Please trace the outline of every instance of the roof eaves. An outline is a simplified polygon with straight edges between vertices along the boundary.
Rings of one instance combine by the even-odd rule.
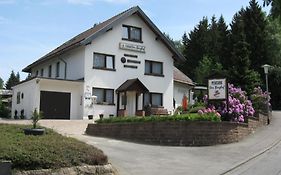
[[[177,61],[181,61],[181,62],[186,60],[186,59],[175,47],[164,35],[157,27],[149,18],[137,5],[137,10],[144,19],[148,24],[153,29],[155,33],[157,33],[160,38],[166,45],[175,55],[173,58],[179,60]]]
[[[195,84],[191,82],[181,81],[183,80],[174,79],[174,81],[181,83],[190,85],[191,86],[195,86]]]
[[[124,12],[120,14],[119,15],[121,16],[117,16],[116,19],[112,20],[109,24],[106,25],[102,28],[88,37],[86,38],[82,41],[81,42],[82,45],[86,45],[90,43],[93,40],[107,31],[124,19],[130,16],[136,12],[137,12],[139,8],[137,7],[139,6],[134,6],[136,7],[133,7]]]
[[[80,42],[75,42],[77,43],[74,43],[71,45],[63,49],[51,54],[48,54],[42,57],[36,61],[29,65],[23,69],[21,70],[24,72],[25,72],[29,73],[31,68],[34,66],[47,60],[54,56],[59,55],[67,51],[77,47],[81,45]]]

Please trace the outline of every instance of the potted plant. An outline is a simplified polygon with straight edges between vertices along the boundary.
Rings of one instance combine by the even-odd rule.
[[[36,108],[33,112],[31,119],[32,119],[32,123],[33,127],[32,128],[28,128],[24,129],[25,136],[26,135],[43,135],[45,131],[45,129],[43,128],[37,128],[37,124],[39,120],[43,118],[43,115],[41,111],[39,113]]]

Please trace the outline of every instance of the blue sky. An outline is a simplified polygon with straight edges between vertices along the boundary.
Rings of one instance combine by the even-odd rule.
[[[233,16],[240,8],[248,5],[248,0],[161,0],[163,1],[155,0],[0,0],[0,76],[5,82],[11,71],[20,72],[22,80],[26,78],[27,74],[21,72],[23,68],[69,39],[74,36],[91,27],[97,22],[101,22],[123,11],[132,6],[139,5],[142,9],[158,27],[161,31],[167,33],[174,39],[180,39],[184,32],[189,32],[201,20],[203,16],[208,16],[209,18],[213,15],[220,16],[222,13],[228,24]],[[262,0],[257,1],[262,5]]]

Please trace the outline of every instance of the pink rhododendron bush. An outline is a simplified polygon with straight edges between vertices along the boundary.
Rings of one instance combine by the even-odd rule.
[[[239,122],[245,122],[247,121],[247,117],[253,116],[255,112],[254,107],[253,109],[252,103],[248,98],[246,92],[244,91],[240,88],[234,87],[234,85],[230,84],[228,84],[228,109],[226,101],[220,102],[214,102],[208,101],[208,97],[206,96],[205,95],[204,100],[205,104],[209,107],[207,109],[198,111],[199,114],[208,112],[212,111],[212,112],[221,116],[222,120],[228,121]]]
[[[266,113],[267,111],[267,105],[268,103],[270,107],[272,105],[269,103],[270,99],[270,94],[266,93],[268,92],[263,92],[263,90],[259,87],[256,88],[254,88],[253,94],[252,94],[250,98],[251,98],[253,105],[254,109],[259,112],[263,112]]]

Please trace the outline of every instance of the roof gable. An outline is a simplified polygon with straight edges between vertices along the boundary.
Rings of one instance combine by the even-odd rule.
[[[65,52],[83,45],[86,45],[92,42],[94,39],[103,34],[112,28],[116,25],[120,23],[125,19],[130,16],[134,14],[138,14],[139,16],[149,27],[157,36],[157,39],[160,39],[165,45],[173,54],[173,59],[177,60],[178,61],[184,61],[185,59],[184,57],[175,47],[163,34],[147,16],[138,6],[135,6],[103,22],[81,33],[74,37],[55,49],[50,52],[36,61],[29,65],[22,70],[25,72],[30,72],[31,68],[52,58],[55,56],[65,53]]]

